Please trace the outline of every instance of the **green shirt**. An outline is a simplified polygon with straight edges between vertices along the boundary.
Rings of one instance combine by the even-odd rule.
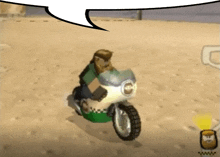
[[[90,64],[89,64],[82,73],[81,75],[84,75],[80,77],[83,79],[83,80],[87,85],[91,83],[97,76],[98,78],[98,76],[95,69],[94,64],[94,63]]]

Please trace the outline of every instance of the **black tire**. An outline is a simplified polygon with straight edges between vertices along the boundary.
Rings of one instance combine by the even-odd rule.
[[[119,131],[118,131],[116,127],[117,127],[115,121],[115,111],[112,118],[113,124],[114,129],[116,133],[119,137],[120,138],[125,141],[131,141],[135,139],[140,135],[141,129],[141,122],[140,117],[137,111],[132,105],[128,106],[126,106],[122,104],[120,104],[119,107],[120,110],[122,110],[127,113],[128,116],[130,120],[130,126],[131,124],[130,128],[131,128],[129,135],[127,136],[126,137],[121,135]]]
[[[80,86],[78,86],[74,88],[72,92],[72,95],[74,99],[75,93],[76,92],[80,89]]]
[[[75,95],[78,89],[79,91],[80,87],[80,86],[76,87],[75,87],[72,92],[72,95],[74,102],[75,100],[74,101]],[[75,112],[80,116],[83,116],[78,112],[75,108]]]

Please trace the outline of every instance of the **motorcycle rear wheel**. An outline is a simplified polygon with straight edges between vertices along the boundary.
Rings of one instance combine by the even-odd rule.
[[[125,141],[131,141],[138,137],[140,135],[141,129],[141,121],[139,115],[137,111],[132,105],[128,106],[126,106],[122,104],[121,103],[118,107],[117,114],[116,111],[115,111],[112,118],[113,123],[113,127],[114,127],[116,133],[119,137],[120,138]]]
[[[77,90],[80,88],[79,86],[74,88],[72,92],[73,101],[75,101],[75,103],[77,103],[75,99],[75,95],[76,95]],[[79,116],[82,116],[81,112],[80,114],[78,110],[75,109],[75,111]],[[78,104],[79,107],[81,106]],[[79,102],[78,102],[79,103]]]

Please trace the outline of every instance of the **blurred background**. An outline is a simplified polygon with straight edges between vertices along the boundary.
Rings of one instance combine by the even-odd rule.
[[[112,17],[121,18],[142,19],[155,20],[176,21],[198,22],[213,23],[220,23],[220,2],[216,2],[218,3],[213,3],[204,5],[200,5],[188,7],[175,8],[167,9],[144,10],[140,11],[136,10],[129,10],[119,11],[121,10],[115,11],[90,11],[89,13],[90,17]],[[51,16],[46,13],[44,8],[42,7],[37,7],[27,6],[17,5],[6,3],[4,3],[0,2],[0,15],[3,16]]]

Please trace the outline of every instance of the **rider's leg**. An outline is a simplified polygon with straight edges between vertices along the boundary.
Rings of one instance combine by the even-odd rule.
[[[89,89],[87,85],[86,84],[82,84],[81,93],[81,98],[88,99],[86,98],[91,98],[92,96],[92,94]]]

